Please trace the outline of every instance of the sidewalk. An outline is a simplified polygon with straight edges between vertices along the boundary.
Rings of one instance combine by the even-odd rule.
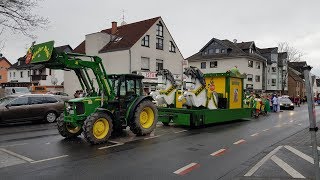
[[[266,149],[266,150],[244,164],[239,168],[238,173],[233,179],[249,180],[274,179],[315,179],[314,167],[313,162],[313,157],[311,145],[311,135],[308,128],[307,128],[289,137],[274,145]],[[320,130],[317,133],[317,138],[318,150],[320,150]],[[318,123],[319,128],[320,123]]]

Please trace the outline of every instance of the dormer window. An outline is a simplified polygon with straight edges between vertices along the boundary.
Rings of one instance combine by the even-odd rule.
[[[121,37],[117,37],[112,41],[117,42],[118,42],[123,38]]]
[[[209,49],[209,54],[213,54],[214,52],[214,50],[213,49]]]
[[[149,37],[150,39],[149,35],[146,35],[141,41],[141,46],[149,47]]]
[[[21,62],[19,61],[18,61],[18,65],[19,67]]]
[[[218,49],[215,49],[215,53],[220,53],[220,49],[216,48]]]
[[[225,53],[226,52],[225,49],[221,49],[221,53]]]
[[[163,26],[161,22],[160,21],[157,25],[157,34],[155,35],[162,37],[163,37]]]
[[[249,53],[253,54],[254,52],[253,48],[250,48],[249,51]]]

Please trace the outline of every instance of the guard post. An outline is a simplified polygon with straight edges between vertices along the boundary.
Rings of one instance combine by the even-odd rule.
[[[306,92],[307,100],[309,116],[309,124],[310,122],[309,128],[311,136],[311,140],[312,148],[314,159],[314,164],[316,180],[320,180],[319,161],[317,146],[316,131],[317,133],[318,129],[316,122],[316,115],[314,102],[314,98],[311,85],[312,81],[310,74],[310,72],[312,68],[311,66],[305,66],[304,69],[304,73]]]

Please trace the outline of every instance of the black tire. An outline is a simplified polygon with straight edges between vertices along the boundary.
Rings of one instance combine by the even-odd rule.
[[[53,123],[57,120],[58,116],[58,113],[54,111],[48,111],[45,116],[44,118],[45,122],[52,123]]]
[[[57,118],[56,122],[57,120],[57,127],[60,134],[61,135],[66,138],[74,138],[78,136],[82,133],[82,127],[74,127],[64,121],[64,117],[63,113]]]
[[[139,135],[146,135],[151,133],[156,127],[156,125],[158,121],[158,111],[155,105],[149,100],[144,100],[138,104],[135,110],[134,116],[130,123],[130,129],[134,134]],[[141,114],[143,116],[149,116],[146,118],[153,118],[153,122],[152,119],[147,119],[147,121],[143,124],[141,124],[140,119]],[[151,122],[150,123],[150,124],[147,123]]]
[[[169,126],[169,122],[163,122],[161,123],[165,126]]]
[[[96,112],[87,117],[87,118],[84,122],[83,129],[83,133],[86,140],[90,143],[94,145],[94,144],[98,144],[105,143],[109,138],[110,137],[113,130],[113,126],[112,119],[108,114],[101,112]],[[102,132],[98,131],[100,130],[94,131],[94,126],[98,126],[103,124],[103,125],[104,128],[100,129]],[[105,129],[108,128],[107,130]]]

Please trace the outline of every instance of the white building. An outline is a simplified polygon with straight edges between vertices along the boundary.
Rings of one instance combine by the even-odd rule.
[[[108,74],[116,74],[137,72],[145,76],[144,83],[144,89],[149,92],[155,88],[156,84],[156,71],[162,69],[169,69],[174,75],[175,73],[177,79],[181,79],[183,57],[170,33],[161,17],[158,17],[146,20],[129,24],[121,23],[122,25],[118,26],[116,22],[112,22],[112,27],[98,32],[86,35],[84,41],[74,49],[74,53],[79,53],[99,56],[103,61],[103,63]],[[71,96],[76,90],[81,88],[76,76],[73,72],[66,72],[65,81],[65,91]]]
[[[248,78],[244,80],[244,88],[249,91],[252,90],[261,91],[263,88],[263,83],[264,77],[263,70],[266,64],[266,59],[259,54],[256,47],[254,42],[248,42],[236,43],[236,40],[232,42],[228,40],[220,40],[213,37],[199,52],[186,59],[190,66],[194,66],[199,68],[204,73],[222,73],[227,71],[236,66],[239,69],[240,73],[246,73]]]
[[[33,85],[42,86],[54,86],[59,85],[59,86],[63,85],[64,79],[64,71],[62,70],[54,70],[46,68],[42,65],[32,64],[26,64],[25,61],[25,57],[20,57],[18,61],[9,68],[7,74],[8,79],[8,83],[6,83],[6,86],[17,86],[28,87]],[[64,51],[65,52],[71,52],[72,48],[68,45],[65,46],[55,47],[56,51],[60,52]]]

